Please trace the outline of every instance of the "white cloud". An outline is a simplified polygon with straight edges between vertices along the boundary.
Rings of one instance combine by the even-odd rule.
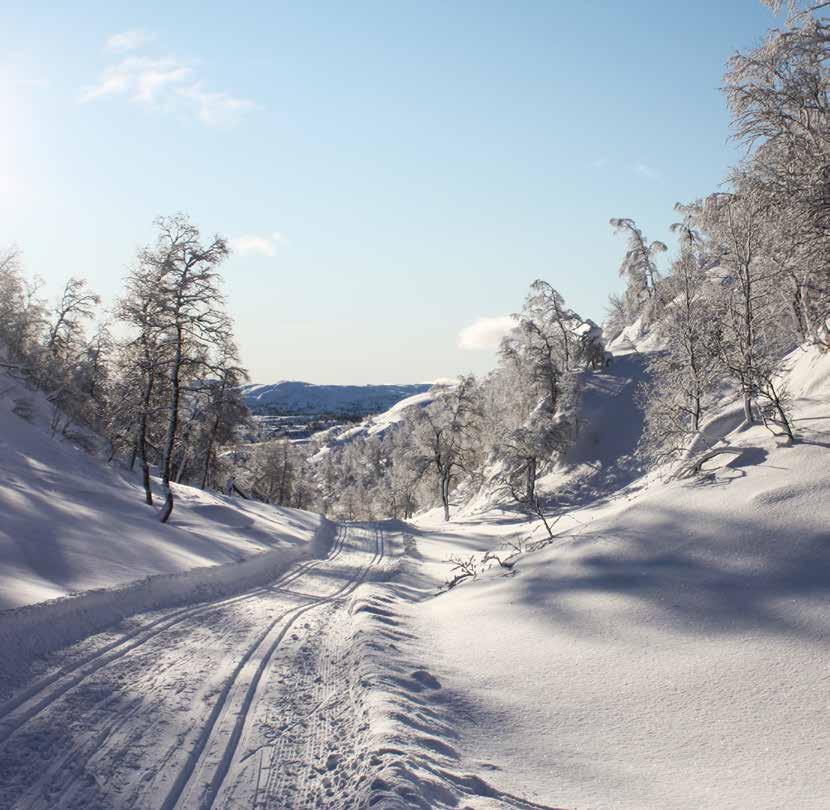
[[[97,83],[82,92],[81,99],[86,102],[110,96],[125,95],[134,101],[150,105],[160,100],[173,86],[182,85],[191,78],[193,71],[191,67],[171,58],[128,57],[117,64],[106,69]]]
[[[242,112],[256,108],[256,103],[248,99],[238,98],[224,92],[210,92],[205,90],[200,82],[179,89],[179,94],[183,97],[191,100],[196,104],[198,117],[206,124],[214,126],[230,123]]]
[[[139,49],[154,38],[154,35],[142,29],[134,29],[114,34],[107,38],[105,46],[108,51],[120,53]]]
[[[272,257],[276,255],[276,249],[278,244],[285,241],[285,237],[278,231],[266,236],[250,235],[244,235],[231,240],[230,242],[232,250],[242,256],[257,255],[261,256]]]
[[[483,317],[479,318],[474,322],[460,330],[458,337],[458,347],[466,350],[490,350],[498,348],[501,339],[516,325],[515,318],[509,316]]]
[[[658,171],[652,167],[642,162],[638,162],[633,167],[634,171],[647,178],[653,180],[659,179],[660,175]]]
[[[252,100],[235,96],[228,92],[211,90],[197,77],[194,65],[172,57],[154,58],[139,56],[129,56],[105,69],[95,84],[82,90],[80,100],[86,103],[121,96],[135,103],[190,113],[209,126],[231,125],[240,115],[257,107]]]

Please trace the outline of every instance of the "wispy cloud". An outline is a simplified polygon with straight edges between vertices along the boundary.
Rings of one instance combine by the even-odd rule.
[[[84,90],[81,96],[82,101],[88,102],[110,96],[125,95],[134,101],[146,104],[155,104],[161,96],[191,80],[193,73],[192,68],[171,58],[156,59],[141,57],[128,57],[117,64],[106,69],[96,84]]]
[[[458,337],[458,347],[466,350],[491,350],[499,347],[501,339],[516,325],[515,318],[509,316],[482,317],[460,330]]]
[[[276,255],[276,250],[278,245],[286,241],[284,236],[278,232],[273,232],[272,234],[264,236],[256,235],[245,235],[232,239],[230,243],[232,250],[242,256],[258,255],[261,256],[272,257]]]
[[[80,100],[85,103],[116,97],[124,97],[137,104],[190,113],[207,125],[218,126],[233,124],[242,114],[258,107],[253,100],[236,96],[229,92],[210,89],[198,76],[195,64],[172,57],[159,58],[131,55],[106,68],[96,82],[81,91]],[[122,51],[140,47],[148,40],[144,32],[135,31],[114,35],[108,39],[108,49]]]
[[[107,38],[105,45],[106,49],[112,52],[121,53],[139,49],[149,42],[154,39],[154,35],[143,29],[135,29],[113,34]]]
[[[178,89],[179,95],[194,102],[197,108],[197,115],[204,123],[214,126],[232,123],[240,114],[256,108],[256,103],[249,99],[236,97],[226,92],[214,92],[206,90],[201,82],[197,82]]]
[[[633,165],[633,170],[642,176],[652,180],[659,179],[661,175],[656,169],[642,162],[638,162]]]

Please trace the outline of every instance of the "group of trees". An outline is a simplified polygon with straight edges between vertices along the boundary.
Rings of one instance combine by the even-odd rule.
[[[826,16],[828,2],[788,2],[785,27],[772,30],[757,49],[735,55],[728,64],[723,86],[736,139],[746,146],[746,157],[729,175],[722,191],[677,207],[677,251],[666,274],[658,272],[658,257],[669,250],[663,242],[649,240],[633,219],[614,218],[610,225],[628,240],[619,274],[627,281],[623,295],[611,297],[605,337],[610,341],[625,329],[652,334],[661,350],[648,354],[648,378],[639,394],[646,421],[640,451],[645,461],[656,464],[705,446],[703,430],[709,408],[731,390],[740,398],[746,425],[759,422],[789,441],[796,439],[782,373],[783,360],[794,347],[808,342],[830,350],[830,102],[828,95],[830,28]],[[329,467],[342,457],[351,485],[350,506],[396,514],[405,492],[408,506],[441,504],[448,517],[451,492],[466,489],[469,495],[488,485],[545,518],[536,487],[537,478],[564,453],[578,428],[580,368],[604,363],[602,344],[591,327],[566,309],[559,293],[542,281],[534,284],[512,332],[502,344],[499,367],[482,381],[465,378],[395,430],[395,439],[368,440],[331,456]],[[765,0],[778,13],[780,0]],[[395,487],[392,472],[401,469]]]
[[[449,519],[452,501],[482,493],[504,497],[546,520],[537,482],[567,451],[579,429],[580,384],[587,369],[600,369],[608,360],[604,346],[625,329],[652,333],[662,350],[648,355],[649,378],[640,395],[646,423],[640,451],[652,463],[681,456],[698,446],[708,409],[730,385],[741,400],[746,423],[760,421],[789,440],[796,438],[781,377],[783,357],[794,347],[809,341],[830,350],[830,107],[828,92],[830,29],[823,12],[830,4],[789,2],[786,25],[749,53],[737,53],[728,63],[724,85],[736,138],[747,147],[746,156],[718,193],[677,207],[677,248],[667,273],[659,272],[657,258],[669,250],[663,242],[649,240],[633,219],[614,218],[610,225],[628,241],[619,273],[626,281],[624,294],[611,297],[605,332],[568,308],[559,292],[545,281],[535,281],[500,348],[498,367],[484,378],[462,377],[454,384],[434,387],[429,403],[409,408],[396,428],[322,446],[271,441],[230,456],[222,452],[247,414],[238,389],[244,378],[221,290],[220,268],[229,251],[224,238],[206,239],[183,214],[157,220],[157,241],[139,252],[111,316],[100,317],[100,300],[83,279],[71,278],[52,306],[42,300],[40,282],[26,278],[15,250],[0,255],[0,368],[23,376],[47,395],[57,411],[108,439],[111,451],[142,471],[146,502],[152,505],[151,469],[156,468],[163,493],[162,521],[171,514],[175,481],[217,487],[231,474],[255,497],[286,506],[318,509],[342,518],[410,517],[417,509],[439,505]],[[782,3],[766,0],[778,12]]]
[[[469,498],[479,491],[506,498],[544,519],[544,506],[535,487],[540,476],[559,460],[576,435],[580,371],[605,365],[606,357],[599,327],[569,309],[558,291],[541,279],[532,285],[521,312],[514,315],[515,326],[501,343],[498,368],[482,379],[462,375],[455,384],[434,386],[431,401],[421,407],[413,405],[394,429],[326,448],[309,468],[318,482],[323,508],[345,519],[386,517],[409,518],[416,509],[439,506],[448,520],[454,497]]]
[[[642,449],[653,462],[682,455],[695,445],[707,409],[724,383],[732,385],[742,400],[746,424],[760,421],[791,442],[795,437],[781,374],[783,357],[796,346],[808,341],[830,349],[830,102],[828,95],[830,28],[822,14],[827,3],[791,3],[785,28],[770,31],[762,45],[747,53],[738,53],[728,62],[724,86],[736,139],[746,146],[747,157],[730,173],[725,190],[677,208],[682,220],[672,227],[679,239],[679,251],[666,278],[657,277],[649,260],[662,243],[648,243],[631,220],[611,220],[612,226],[630,233],[629,249],[621,271],[629,278],[626,296],[611,300],[609,324],[616,332],[636,318],[659,333],[666,350],[653,355],[649,363],[651,379],[641,394],[647,422]],[[782,3],[768,2],[777,12]]]
[[[163,495],[162,521],[168,520],[174,504],[172,483],[184,481],[204,487],[216,484],[221,465],[218,449],[232,438],[234,428],[248,417],[238,389],[246,374],[240,364],[221,288],[220,266],[229,253],[225,239],[217,236],[206,241],[184,214],[157,219],[157,242],[140,251],[127,277],[126,286],[111,315],[99,312],[100,299],[82,279],[70,278],[52,308],[41,298],[41,282],[25,278],[17,250],[0,255],[0,340],[5,371],[20,376],[44,393],[58,415],[109,440],[109,456],[122,455],[132,468],[140,463],[146,502],[152,506],[151,466],[158,469]]]

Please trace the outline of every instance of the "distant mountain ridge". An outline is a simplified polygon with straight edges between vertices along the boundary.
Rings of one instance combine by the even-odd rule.
[[[430,384],[384,385],[318,385],[300,381],[281,381],[273,384],[251,384],[242,386],[242,395],[248,407],[254,412],[282,414],[306,414],[363,415],[385,411],[403,399],[426,392],[431,388]]]

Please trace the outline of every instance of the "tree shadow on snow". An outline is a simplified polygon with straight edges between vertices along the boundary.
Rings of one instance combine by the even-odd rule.
[[[584,532],[567,546],[550,552],[535,565],[527,564],[513,586],[524,604],[545,607],[545,620],[566,630],[590,633],[598,631],[595,613],[584,599],[571,599],[592,595],[605,619],[616,618],[614,633],[622,638],[629,629],[665,629],[690,634],[739,634],[749,632],[802,637],[828,645],[828,625],[808,620],[800,610],[807,600],[826,600],[830,594],[830,531],[807,532],[803,527],[787,527],[782,520],[774,529],[761,534],[758,523],[698,511],[693,515],[669,509],[654,508],[647,526],[616,526],[604,532]]]

